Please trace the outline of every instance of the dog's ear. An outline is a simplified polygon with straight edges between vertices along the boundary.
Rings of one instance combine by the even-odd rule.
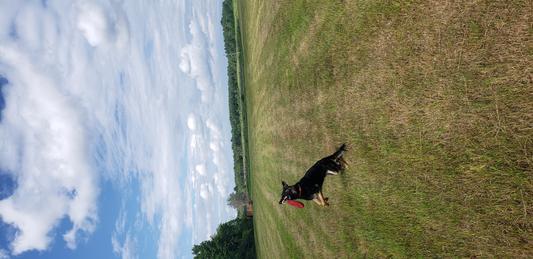
[[[283,181],[282,180],[283,189],[285,189],[289,187],[287,183]]]

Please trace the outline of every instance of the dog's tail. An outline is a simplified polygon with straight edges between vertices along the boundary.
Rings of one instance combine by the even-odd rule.
[[[337,161],[337,160],[341,159],[344,154],[345,151],[347,151],[347,148],[346,143],[343,143],[331,157],[335,160]]]

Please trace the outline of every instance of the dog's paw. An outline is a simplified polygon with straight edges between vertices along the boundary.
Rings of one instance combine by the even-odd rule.
[[[345,157],[340,157],[339,160],[339,162],[341,166],[341,170],[345,170],[348,166],[348,164],[344,158]]]
[[[339,148],[339,149],[344,151],[348,151],[349,149],[348,145],[345,143],[343,143]]]

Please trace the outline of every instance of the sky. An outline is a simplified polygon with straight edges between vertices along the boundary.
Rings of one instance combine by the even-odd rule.
[[[106,0],[0,0],[0,259],[9,258],[191,258],[191,247],[214,234],[219,224],[235,218],[237,211],[227,206],[226,200],[234,187],[233,166],[228,106],[226,67],[221,26],[221,0]]]

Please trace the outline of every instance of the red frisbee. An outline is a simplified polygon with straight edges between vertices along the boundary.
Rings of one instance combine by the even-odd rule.
[[[298,201],[292,200],[287,200],[287,203],[292,206],[299,208],[304,208],[304,204]]]

